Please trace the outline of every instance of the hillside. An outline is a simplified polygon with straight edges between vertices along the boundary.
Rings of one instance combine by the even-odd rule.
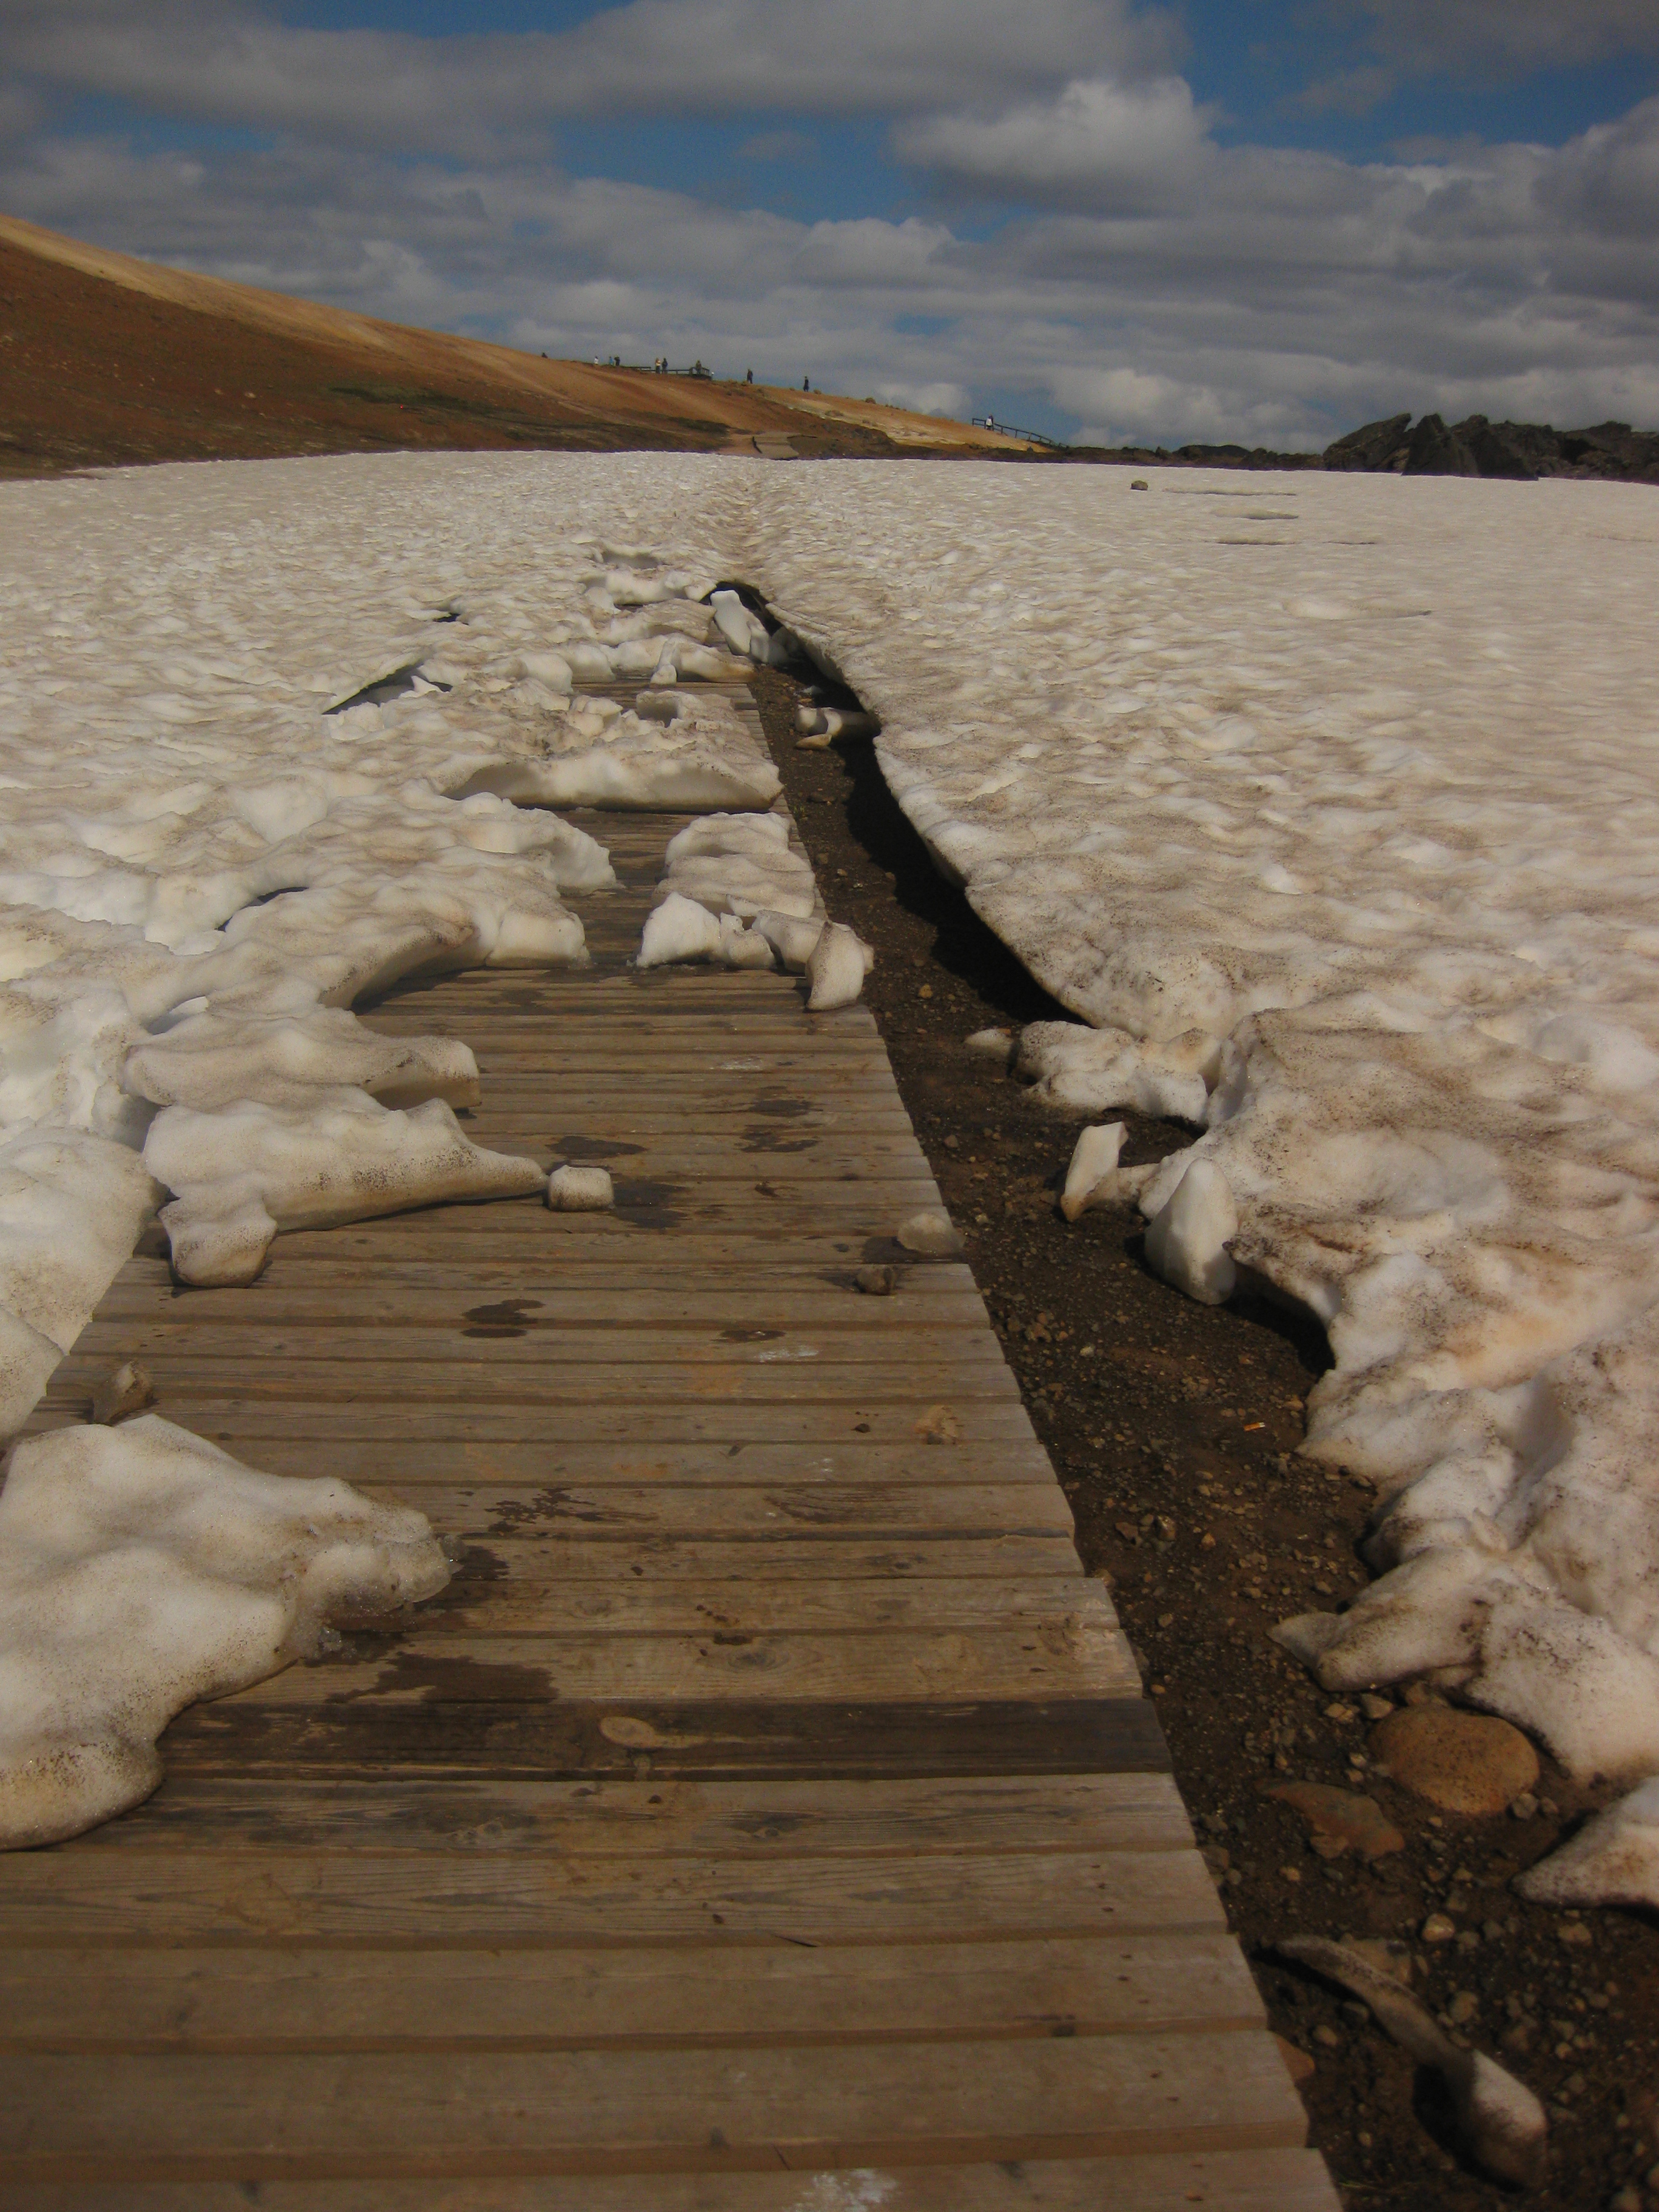
[[[0,217],[0,476],[34,476],[90,466],[194,459],[244,459],[396,449],[662,449],[756,452],[756,436],[805,455],[1022,453],[1020,440],[867,401],[545,358],[478,340],[407,327],[88,246],[16,219]]]

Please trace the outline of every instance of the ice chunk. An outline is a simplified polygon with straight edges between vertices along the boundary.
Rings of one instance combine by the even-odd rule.
[[[860,996],[865,978],[873,961],[873,951],[849,927],[831,922],[819,933],[805,969],[811,987],[807,1004],[810,1011],[830,1011],[854,1004]]]
[[[1531,1902],[1559,1906],[1659,1906],[1659,1778],[1653,1778],[1586,1823],[1565,1845],[1521,1875],[1515,1886]]]
[[[718,952],[721,939],[720,919],[704,906],[678,893],[672,893],[653,909],[647,919],[635,964],[641,968],[711,958]]]
[[[1037,1098],[1065,1111],[1096,1114],[1122,1107],[1152,1116],[1204,1122],[1210,1089],[1219,1073],[1221,1042],[1206,1031],[1194,1030],[1162,1043],[1137,1038],[1118,1029],[1093,1030],[1066,1023],[1047,1022],[1030,1025],[1021,1032],[1016,1072],[1035,1083]]]
[[[614,1193],[611,1176],[603,1166],[566,1164],[554,1169],[547,1182],[547,1204],[556,1211],[579,1212],[609,1210],[614,1206]]]
[[[423,1515],[368,1501],[341,1482],[265,1476],[166,1420],[147,1413],[115,1427],[70,1427],[16,1446],[0,1499],[0,1848],[33,1848],[76,1834],[143,1800],[162,1778],[156,1741],[172,1717],[196,1699],[228,1695],[317,1651],[329,1624],[391,1613],[443,1588],[450,1570]]]
[[[1060,1208],[1067,1221],[1075,1221],[1093,1204],[1108,1202],[1108,1185],[1110,1197],[1115,1197],[1115,1170],[1127,1131],[1122,1122],[1088,1127],[1079,1135],[1069,1164]]]
[[[1170,1197],[1147,1224],[1145,1249],[1148,1265],[1163,1279],[1200,1303],[1224,1304],[1236,1287],[1237,1269],[1225,1247],[1238,1228],[1238,1216],[1231,1189],[1223,1171],[1207,1158],[1194,1158]]]
[[[823,921],[764,910],[755,916],[753,929],[771,945],[785,970],[793,973],[804,973],[825,927]]]
[[[228,1284],[251,1281],[263,1267],[270,1243],[277,1231],[358,1219],[427,1204],[520,1194],[544,1187],[544,1173],[533,1160],[484,1151],[466,1139],[449,1107],[436,1099],[407,1110],[389,1110],[358,1090],[319,1090],[303,1105],[282,1106],[243,1099],[210,1114],[174,1105],[159,1114],[145,1145],[144,1165],[176,1195],[161,1214],[170,1239],[174,1272],[185,1282]]]
[[[678,894],[693,899],[715,914],[730,913],[747,921],[763,912],[810,917],[817,902],[811,868],[805,860],[789,849],[787,825],[781,817],[769,814],[714,814],[679,832],[666,848],[665,873],[657,895],[659,901]]]
[[[747,609],[738,594],[728,590],[714,592],[709,601],[715,621],[733,653],[763,665],[768,660],[770,638],[765,625]]]

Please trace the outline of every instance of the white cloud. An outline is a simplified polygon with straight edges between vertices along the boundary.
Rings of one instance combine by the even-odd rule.
[[[1131,212],[1157,208],[1188,197],[1210,149],[1207,132],[1212,112],[1196,106],[1183,79],[1166,77],[1133,87],[1100,80],[1072,82],[1053,102],[1024,104],[999,116],[937,115],[905,121],[893,132],[895,150],[901,161],[934,170],[952,181],[1016,198]]]

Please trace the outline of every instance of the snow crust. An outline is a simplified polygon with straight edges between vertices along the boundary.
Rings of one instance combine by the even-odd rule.
[[[240,1689],[321,1650],[331,1626],[392,1613],[443,1588],[450,1568],[422,1514],[371,1502],[339,1480],[266,1476],[155,1415],[143,1414],[115,1428],[67,1428],[15,1446],[0,1495],[0,1850],[39,1845],[75,1834],[143,1799],[162,1778],[155,1739],[186,1704]]]

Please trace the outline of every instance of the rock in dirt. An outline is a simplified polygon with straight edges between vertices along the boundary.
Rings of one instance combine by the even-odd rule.
[[[1310,2056],[1282,2036],[1275,2035],[1274,2039],[1291,2078],[1293,2086],[1298,2088],[1316,2073],[1316,2063]]]
[[[894,1268],[884,1265],[866,1265],[857,1268],[854,1277],[855,1285],[861,1293],[876,1297],[887,1297],[891,1295],[895,1288],[896,1279]]]
[[[1538,1782],[1540,1770],[1537,1754],[1526,1736],[1504,1719],[1426,1704],[1395,1711],[1376,1728],[1369,1739],[1371,1756],[1387,1765],[1391,1778],[1441,1809],[1471,1815],[1498,1815]]]
[[[1286,1803],[1308,1822],[1313,1848],[1322,1856],[1335,1857],[1352,1851],[1368,1863],[1403,1849],[1406,1839],[1372,1797],[1328,1785],[1297,1781],[1262,1784],[1262,1795]]]
[[[910,1215],[900,1226],[896,1233],[898,1243],[908,1250],[928,1257],[951,1257],[959,1255],[963,1249],[960,1237],[946,1213],[938,1209],[925,1209]]]

